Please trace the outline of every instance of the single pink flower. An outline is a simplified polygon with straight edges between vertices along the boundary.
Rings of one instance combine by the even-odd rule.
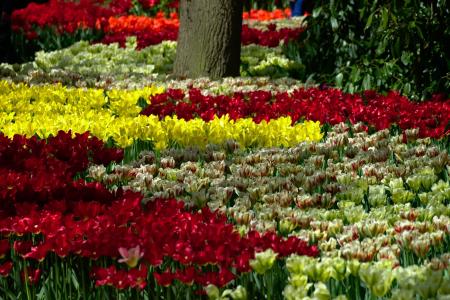
[[[132,268],[136,267],[139,261],[139,259],[143,257],[144,253],[140,251],[140,247],[139,245],[135,247],[128,249],[121,247],[118,250],[122,258],[117,261],[121,263],[123,263],[122,262],[127,264],[130,268]]]

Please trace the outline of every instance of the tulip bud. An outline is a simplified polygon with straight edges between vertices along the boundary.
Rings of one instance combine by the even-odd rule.
[[[291,274],[304,274],[304,269],[307,264],[316,263],[316,260],[310,257],[306,256],[291,255],[286,261],[286,267]]]
[[[445,234],[444,231],[440,230],[433,232],[430,233],[430,236],[432,243],[433,246],[438,247],[441,245],[445,238]]]
[[[436,194],[441,194],[443,195],[445,199],[450,199],[450,186],[449,182],[445,182],[441,180],[440,181],[434,184],[431,188],[432,192]]]
[[[163,157],[165,158],[161,158],[160,163],[161,167],[165,169],[166,168],[174,168],[176,164],[174,158],[172,157]]]
[[[230,295],[233,300],[247,300],[247,290],[242,286],[240,285],[236,287],[236,288]]]
[[[295,287],[291,285],[287,285],[283,291],[283,295],[286,300],[295,300],[302,299],[307,296],[307,293],[312,284],[307,284],[306,286],[302,287]]]
[[[337,257],[332,259],[332,270],[331,277],[339,281],[343,280],[347,275],[347,261],[341,258]]]
[[[413,175],[409,177],[408,177],[406,181],[408,185],[413,191],[417,193],[420,189],[421,185],[421,181],[419,176],[417,175]]]
[[[437,177],[434,173],[432,174],[425,174],[421,176],[421,184],[426,191],[429,191],[434,183],[437,179]]]
[[[205,288],[206,294],[207,292],[208,299],[212,300],[216,300],[220,299],[220,292],[217,286],[210,284]]]
[[[402,188],[396,188],[392,190],[392,197],[391,195],[392,201],[396,204],[402,204],[410,202],[414,199],[414,194],[410,191],[406,190]]]
[[[419,294],[423,299],[427,299],[436,297],[436,295],[441,286],[443,279],[443,272],[439,270],[440,271],[434,271],[430,269],[426,269],[424,273],[415,284],[415,288]]]
[[[255,259],[251,260],[250,261],[249,263],[253,270],[254,270],[259,274],[263,274],[270,269],[271,269],[275,261],[278,254],[273,251],[273,250],[269,248],[266,251],[257,253],[255,256]]]
[[[442,297],[445,295],[446,297],[450,296],[450,278],[446,277],[442,280],[441,285],[438,291],[438,299],[446,299]]]
[[[388,292],[394,279],[392,269],[392,263],[388,261],[381,261],[372,265],[370,264],[362,264],[359,273],[361,279],[375,296],[382,297]]]
[[[357,276],[359,272],[360,264],[361,263],[357,260],[353,259],[348,261],[347,262],[346,266],[348,270],[348,272],[354,276]]]
[[[305,274],[311,279],[314,281],[319,281],[326,282],[331,276],[331,272],[332,270],[330,264],[328,260],[324,260],[326,261],[317,262],[312,264],[305,265],[304,270]]]
[[[415,298],[414,291],[415,290],[410,289],[404,290],[406,289],[395,289],[392,291],[392,295],[391,300],[408,300],[413,299]]]
[[[101,182],[103,178],[103,177],[106,173],[106,167],[105,167],[102,165],[95,165],[88,168],[88,176],[95,180],[96,181]]]
[[[228,289],[224,290],[219,300],[226,300],[232,298],[230,299],[237,300],[246,300],[247,298],[247,292],[245,288],[240,285],[234,290],[230,289]]]
[[[428,252],[430,249],[430,244],[428,240],[422,239],[412,240],[411,246],[414,253],[418,256],[422,258],[425,258],[428,253]]]
[[[335,238],[330,238],[329,240],[320,242],[319,245],[319,249],[322,251],[326,252],[330,252],[337,249],[337,242]]]
[[[296,274],[291,274],[289,278],[289,282],[292,286],[297,287],[304,287],[306,286],[308,282],[308,278],[306,275]]]
[[[327,287],[323,282],[319,282],[319,283],[314,284],[314,292],[313,294],[315,299],[320,300],[327,300],[331,299],[331,296],[329,291]]]
[[[387,198],[386,194],[385,193],[385,187],[382,185],[371,185],[370,187],[369,185],[369,190],[368,199],[370,206],[375,207],[379,206],[383,206],[386,204]]]
[[[292,232],[295,229],[296,225],[288,219],[281,219],[279,223],[279,230],[281,234],[288,234]]]

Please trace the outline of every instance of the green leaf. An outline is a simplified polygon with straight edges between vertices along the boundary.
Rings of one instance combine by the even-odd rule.
[[[379,29],[381,31],[383,31],[387,29],[388,19],[389,17],[387,8],[383,8],[381,15],[381,21]]]
[[[366,23],[365,29],[363,30],[366,30],[371,26],[373,18],[375,12],[374,12],[370,14]]]
[[[331,16],[330,22],[331,20],[331,26],[334,32],[335,31],[338,29],[338,23],[336,18],[332,17]]]
[[[405,94],[409,94],[411,91],[411,85],[410,83],[406,83],[404,86],[403,90]]]
[[[388,41],[387,39],[388,37],[386,36],[378,45],[377,50],[376,48],[376,53],[378,56],[384,53],[385,52]]]
[[[411,62],[411,53],[406,51],[403,51],[401,57],[401,62],[406,66],[410,64]]]
[[[343,78],[343,74],[342,72],[338,74],[337,73],[335,80],[335,82],[338,87],[342,87]]]
[[[370,75],[371,74],[366,74],[364,78],[362,83],[362,87],[364,90],[368,90],[372,88],[371,85],[371,79],[372,79]]]
[[[145,109],[148,105],[147,101],[142,97],[140,97],[137,102],[137,105],[143,109]]]
[[[321,13],[322,11],[322,7],[317,7],[319,8],[314,9],[312,15],[313,18],[317,18]]]
[[[352,66],[352,69],[350,77],[350,81],[352,82],[356,82],[360,80],[360,70],[358,66],[354,66],[353,68]]]

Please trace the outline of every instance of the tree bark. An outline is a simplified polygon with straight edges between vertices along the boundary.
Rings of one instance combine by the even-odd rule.
[[[186,77],[193,78],[205,76],[215,79],[230,76],[239,76],[240,70],[240,56],[243,0],[180,0],[180,26],[178,38],[176,58],[174,65],[174,75],[180,77]]]

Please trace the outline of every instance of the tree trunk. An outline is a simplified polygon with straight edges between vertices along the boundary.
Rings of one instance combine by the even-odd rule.
[[[205,76],[215,79],[230,76],[239,76],[240,70],[240,56],[243,0],[180,0],[180,26],[178,38],[176,58],[174,66],[174,76],[194,78]]]

